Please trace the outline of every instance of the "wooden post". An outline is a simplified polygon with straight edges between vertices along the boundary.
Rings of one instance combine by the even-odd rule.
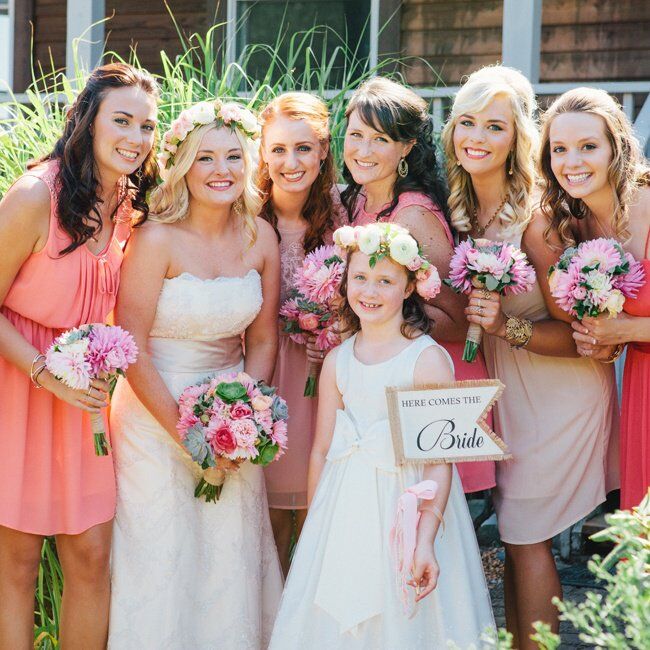
[[[503,64],[518,69],[534,84],[539,82],[540,70],[541,22],[542,0],[503,0],[502,55]]]
[[[12,12],[13,32],[13,69],[12,88],[14,92],[24,92],[31,83],[32,49],[32,28],[34,16],[34,0],[19,0],[9,5]]]
[[[104,22],[97,23],[105,18],[105,0],[67,0],[66,51],[66,72],[69,78],[75,78],[75,66],[73,40],[79,39],[77,43],[77,63],[84,69],[90,71],[100,63],[104,45]]]

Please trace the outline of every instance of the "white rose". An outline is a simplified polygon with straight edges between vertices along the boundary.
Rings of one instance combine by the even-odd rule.
[[[617,289],[613,289],[607,299],[604,306],[611,316],[614,316],[622,311],[625,298],[621,291]]]
[[[191,115],[193,122],[204,125],[213,122],[215,119],[215,108],[213,103],[205,101],[207,102],[201,102],[192,107],[191,111],[192,115]]]
[[[346,248],[354,245],[356,241],[354,228],[350,226],[343,226],[334,231],[334,241],[336,245],[342,248]]]
[[[357,241],[360,251],[369,256],[377,253],[380,246],[381,236],[381,230],[376,226],[372,224],[361,228],[357,235]]]
[[[418,254],[418,249],[417,244],[413,237],[405,233],[400,233],[392,239],[389,246],[390,256],[393,260],[405,266],[411,262]]]
[[[242,108],[240,122],[244,130],[250,133],[256,134],[260,131],[260,127],[257,119],[252,112],[247,109]]]

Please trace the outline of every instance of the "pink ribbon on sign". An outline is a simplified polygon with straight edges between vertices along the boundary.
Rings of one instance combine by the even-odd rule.
[[[406,615],[411,619],[415,610],[409,599],[408,582],[413,566],[417,537],[417,529],[421,514],[418,510],[418,499],[430,500],[434,499],[438,489],[438,484],[432,480],[425,480],[408,488],[398,500],[396,513],[394,522],[390,532],[390,545],[396,571],[396,585]]]

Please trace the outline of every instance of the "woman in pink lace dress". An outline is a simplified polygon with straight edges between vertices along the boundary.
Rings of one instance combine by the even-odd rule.
[[[321,100],[309,94],[293,92],[281,95],[269,103],[261,112],[262,140],[259,185],[266,199],[260,215],[273,225],[280,241],[281,261],[281,305],[293,288],[293,275],[306,254],[321,245],[330,243],[333,230],[338,226],[340,205],[336,188],[333,158],[329,145],[328,110]],[[287,400],[290,412],[289,429],[289,448],[283,458],[265,468],[269,507],[277,546],[285,575],[289,567],[289,546],[294,531],[293,512],[296,518],[296,535],[300,534],[307,512],[307,470],[313,437],[317,400],[303,397],[305,379],[308,374],[308,361],[305,346],[296,344],[281,332],[278,357],[272,383]]]
[[[454,241],[444,213],[446,206],[446,192],[440,178],[440,172],[432,139],[432,126],[425,101],[406,88],[394,82],[379,77],[366,82],[351,98],[346,111],[348,121],[344,150],[345,168],[343,174],[349,187],[341,194],[351,221],[357,226],[376,221],[393,221],[407,228],[420,243],[426,256],[439,270],[441,277],[448,275],[449,262],[453,253]],[[487,379],[487,372],[481,353],[472,365],[461,360],[467,326],[463,312],[466,300],[444,285],[441,292],[427,307],[428,313],[434,323],[433,336],[450,354],[454,363],[456,380]],[[495,486],[495,467],[492,461],[460,463],[456,465],[465,492],[474,492]]]
[[[67,388],[44,369],[42,355],[61,331],[87,323],[105,320],[115,304],[124,246],[130,234],[133,217],[146,215],[145,193],[156,183],[157,165],[152,149],[156,124],[156,86],[151,77],[127,65],[115,64],[95,69],[67,116],[63,133],[50,153],[13,184],[0,205],[0,496],[0,648],[27,648],[33,645],[34,590],[44,536],[54,535],[65,578],[60,635],[62,647],[97,649],[105,647],[109,612],[109,557],[112,521],[115,508],[115,481],[112,455],[101,457],[95,455],[89,415],[107,404],[107,384],[96,380],[87,392]]]

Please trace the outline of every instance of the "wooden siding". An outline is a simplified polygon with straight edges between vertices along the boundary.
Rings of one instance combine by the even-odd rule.
[[[53,63],[55,70],[65,70],[66,64],[66,17],[67,13],[65,0],[35,0],[33,13],[34,33],[34,46],[33,51],[34,61],[41,64],[45,72],[51,71]]]

